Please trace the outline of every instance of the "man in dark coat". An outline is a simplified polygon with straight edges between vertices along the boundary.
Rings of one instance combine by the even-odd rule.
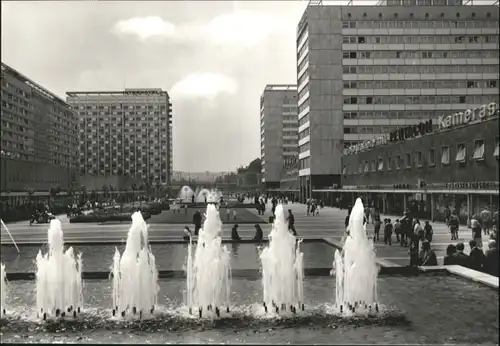
[[[460,265],[464,267],[470,268],[471,264],[470,263],[470,257],[466,254],[464,252],[465,247],[463,243],[459,242],[456,246],[457,252],[453,255],[455,258],[457,266],[458,265]]]
[[[498,252],[497,243],[495,240],[490,240],[488,244],[488,250],[487,250],[485,255],[484,272],[491,275],[499,277],[499,256]]]
[[[199,210],[197,210],[193,215],[193,223],[195,228],[195,232],[194,232],[196,236],[197,236],[201,227],[202,220],[202,216]]]
[[[485,261],[485,256],[483,252],[478,246],[476,241],[474,240],[470,240],[469,243],[471,250],[469,255],[470,259],[470,269],[472,269],[478,271],[482,271]]]

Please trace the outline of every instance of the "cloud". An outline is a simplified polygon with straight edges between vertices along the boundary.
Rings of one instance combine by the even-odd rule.
[[[201,74],[191,74],[175,84],[171,89],[171,94],[173,98],[204,98],[210,100],[215,99],[219,94],[223,93],[234,94],[237,90],[238,86],[236,81],[224,75],[208,73],[203,73]]]
[[[116,34],[131,35],[135,35],[139,40],[143,41],[154,38],[160,38],[171,37],[176,34],[176,29],[174,25],[157,16],[152,16],[148,17],[136,17],[125,20],[118,21],[113,27],[112,32]]]
[[[253,45],[262,41],[268,37],[272,33],[282,28],[282,21],[267,14],[244,10],[221,15],[211,20],[204,28],[204,34],[217,43],[222,44],[238,44],[246,46]]]

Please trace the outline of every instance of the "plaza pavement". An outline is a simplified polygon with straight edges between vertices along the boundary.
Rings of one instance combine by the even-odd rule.
[[[284,206],[285,211],[290,208],[295,216],[295,224],[299,237],[308,238],[329,238],[334,241],[340,242],[344,232],[344,222],[347,211],[329,207],[321,208],[319,216],[306,216],[304,204],[289,204]],[[59,215],[64,233],[65,241],[69,243],[102,242],[125,242],[130,223],[78,224],[70,224],[66,215]],[[18,245],[27,244],[46,244],[48,224],[34,224],[30,227],[28,221],[8,223],[8,228]],[[407,265],[409,261],[408,248],[401,247],[397,244],[395,235],[393,235],[393,246],[388,246],[380,242],[375,245],[378,258],[399,265]],[[150,223],[149,228],[149,238],[151,242],[159,241],[180,240],[183,235],[183,224],[164,224]],[[438,257],[438,263],[441,264],[446,248],[451,242],[448,228],[442,223],[433,223],[434,235],[432,246]],[[238,231],[242,239],[251,239],[255,231],[253,224],[240,224]],[[460,226],[459,241],[468,242],[471,238],[471,232],[464,226]],[[5,229],[2,227],[0,236],[1,244],[8,244],[12,243]],[[232,224],[224,224],[223,229],[223,238],[230,238]],[[262,224],[263,233],[266,238],[271,228],[271,224]],[[264,216],[266,221],[271,214],[269,204]],[[396,216],[381,215],[382,218],[389,217],[394,221]],[[367,227],[372,231],[374,226],[370,223]],[[253,213],[257,214],[256,209],[248,209]],[[483,246],[487,246],[485,241]]]

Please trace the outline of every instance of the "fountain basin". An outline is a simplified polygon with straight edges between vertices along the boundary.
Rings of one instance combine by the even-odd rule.
[[[496,343],[498,339],[498,293],[494,289],[450,275],[423,274],[416,276],[380,276],[378,282],[381,313],[375,316],[356,316],[340,315],[333,305],[336,279],[328,277],[304,278],[305,311],[292,318],[274,318],[263,313],[262,305],[258,303],[262,296],[261,283],[258,279],[234,278],[232,286],[232,303],[230,315],[218,320],[201,319],[191,316],[183,305],[183,291],[186,281],[182,279],[160,280],[159,306],[155,317],[149,320],[111,318],[111,282],[107,280],[86,280],[84,288],[85,304],[81,317],[76,320],[68,318],[47,322],[36,321],[34,308],[35,298],[35,281],[16,281],[10,283],[10,303],[6,318],[0,321],[1,342],[58,342],[115,343],[162,342],[279,343],[284,338],[291,343],[399,343],[475,343]]]

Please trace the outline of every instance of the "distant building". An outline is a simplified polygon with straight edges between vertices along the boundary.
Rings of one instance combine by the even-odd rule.
[[[81,175],[102,176],[129,175],[154,183],[159,182],[164,185],[170,184],[172,173],[172,106],[168,93],[160,89],[126,89],[121,91],[67,92],[67,100],[77,112],[79,120],[79,162]]]
[[[454,115],[440,118],[438,122],[439,129],[427,134],[424,126],[412,126],[390,134],[385,142],[378,145],[371,142],[347,152],[342,161],[342,189],[322,189],[314,190],[314,195],[332,203],[338,198],[344,199],[344,206],[353,205],[356,196],[363,197],[368,204],[372,204],[384,213],[400,215],[407,209],[412,209],[418,217],[430,220],[443,220],[444,208],[448,205],[458,212],[462,222],[488,205],[492,205],[494,209],[498,210],[499,180],[499,136],[498,103],[494,102],[477,108],[458,112]]]
[[[298,151],[297,90],[296,85],[266,85],[260,100],[261,158],[262,162],[261,173],[261,180],[267,190],[272,189],[279,189],[283,171],[284,163],[293,157],[297,157]]]
[[[476,5],[477,1],[447,0],[385,0],[379,2],[379,6],[335,6],[316,4],[307,7],[297,27],[297,74],[299,121],[299,174],[302,200],[309,197],[312,190],[341,185],[341,160],[343,148],[397,129],[465,109],[473,108],[492,101],[492,97],[499,94],[499,5]]]
[[[47,193],[52,188],[58,187],[65,191],[77,178],[78,119],[75,113],[70,105],[43,87],[6,64],[1,63],[1,159],[0,186],[2,193],[11,192],[23,192],[28,189]]]

